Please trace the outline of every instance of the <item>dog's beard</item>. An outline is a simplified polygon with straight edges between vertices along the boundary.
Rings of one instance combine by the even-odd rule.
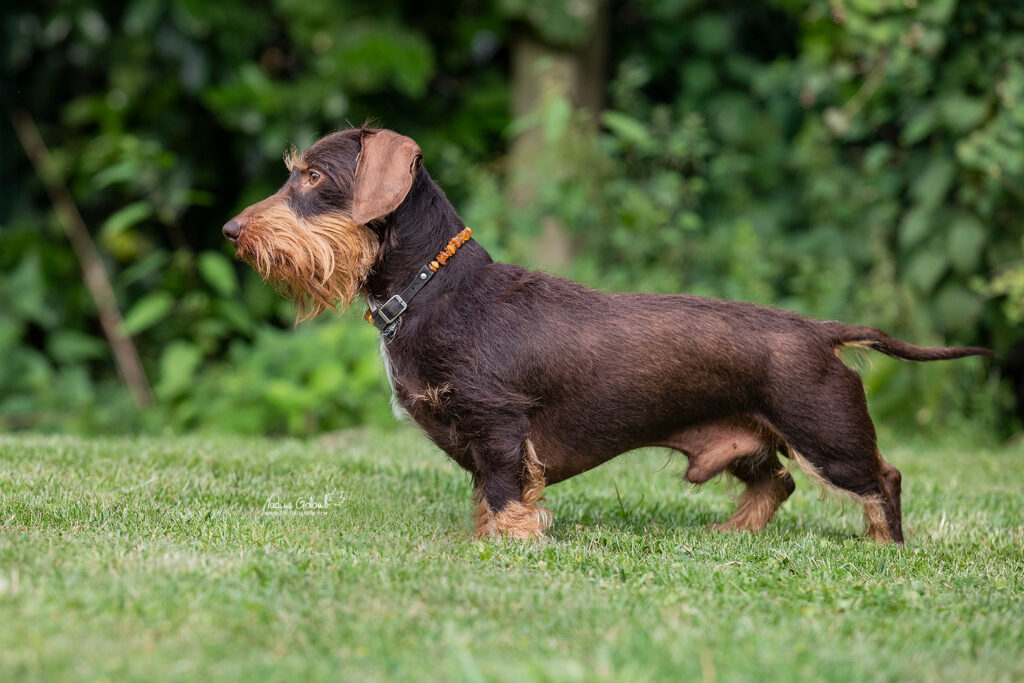
[[[296,216],[286,205],[274,205],[251,218],[239,240],[236,255],[251,265],[262,278],[273,283],[282,294],[297,306],[297,322],[315,317],[327,309],[340,312],[349,306],[368,276],[378,253],[379,241],[371,230],[337,214],[324,214],[305,219]]]

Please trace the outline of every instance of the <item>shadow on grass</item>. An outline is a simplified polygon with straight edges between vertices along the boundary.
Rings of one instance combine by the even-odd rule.
[[[600,530],[642,537],[667,538],[680,534],[728,537],[746,534],[750,532],[722,532],[711,527],[728,519],[734,509],[731,502],[724,505],[703,501],[698,504],[676,506],[660,501],[645,501],[643,497],[631,505],[624,505],[620,497],[597,496],[590,498],[575,496],[567,500],[555,502],[550,505],[555,521],[548,534],[553,540],[570,540],[574,533],[581,530]],[[795,519],[787,515],[783,507],[764,532],[754,533],[754,537],[766,534],[795,540],[813,536],[840,542],[864,538],[860,528],[853,528],[839,523],[840,510],[835,511],[837,519]]]

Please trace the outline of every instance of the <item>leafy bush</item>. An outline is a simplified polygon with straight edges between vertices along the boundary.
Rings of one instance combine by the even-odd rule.
[[[225,362],[204,364],[202,350],[190,341],[177,341],[166,347],[160,357],[160,381],[156,388],[160,409],[148,420],[153,428],[166,423],[181,429],[199,428],[246,433],[274,433],[307,434],[364,424],[392,424],[387,383],[382,376],[380,357],[366,351],[377,349],[376,330],[354,315],[335,320],[304,325],[294,330],[260,329],[251,343],[239,341],[231,344]]]
[[[109,351],[89,322],[86,294],[79,290],[76,297],[60,296],[48,282],[76,283],[76,264],[68,258],[45,263],[39,250],[0,251],[0,352],[6,360],[0,366],[0,423],[11,427],[60,428],[82,431],[215,429],[234,432],[303,434],[358,425],[390,422],[389,393],[377,349],[376,331],[355,314],[291,328],[295,312],[246,268],[240,283],[234,264],[219,252],[156,251],[120,273],[115,283],[122,299],[135,301],[124,316],[124,329],[146,343],[146,364],[157,401],[154,406],[140,413],[133,409],[125,392],[109,380],[95,381],[97,368],[109,368]],[[45,346],[39,350],[24,342],[45,338]],[[282,328],[266,324],[277,319]]]

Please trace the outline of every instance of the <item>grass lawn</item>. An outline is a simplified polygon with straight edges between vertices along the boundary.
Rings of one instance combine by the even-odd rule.
[[[820,500],[821,490],[797,474],[797,490],[764,534],[722,535],[704,528],[730,514],[733,489],[715,483],[697,490],[678,479],[686,461],[659,451],[636,452],[546,491],[555,520],[547,543],[483,542],[471,538],[469,479],[414,430],[399,427],[387,432],[351,431],[309,441],[190,437],[103,439],[22,435],[0,438],[0,680],[264,679],[591,680],[1024,680],[1024,443],[995,451],[962,443],[896,445],[896,438],[883,439],[885,456],[903,471],[906,547],[884,547],[860,540],[861,513],[853,504]],[[280,506],[322,497],[337,492],[323,515],[265,514],[268,498]]]

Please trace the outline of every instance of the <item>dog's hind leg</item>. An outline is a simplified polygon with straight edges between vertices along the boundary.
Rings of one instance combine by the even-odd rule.
[[[794,491],[795,484],[788,471],[784,469],[779,461],[774,449],[765,449],[763,452],[735,460],[728,466],[728,472],[747,485],[740,497],[737,509],[727,522],[713,525],[713,528],[722,531],[763,530],[781,505]]]
[[[877,450],[865,447],[855,450],[849,447],[824,447],[819,444],[806,443],[800,448],[801,439],[793,440],[794,448],[791,452],[802,468],[825,487],[833,489],[848,496],[863,505],[866,522],[866,535],[878,541],[903,543],[901,503],[901,475],[895,467],[883,460]]]
[[[824,383],[793,396],[793,405],[784,405],[773,418],[773,423],[785,439],[789,453],[805,471],[826,487],[835,489],[862,503],[868,523],[866,535],[879,541],[903,543],[901,504],[901,476],[898,470],[882,458],[877,448],[876,434],[868,412],[862,383],[858,375],[839,363],[827,376]]]
[[[878,458],[881,466],[880,479],[881,494],[877,500],[868,499],[864,501],[867,536],[881,542],[894,541],[903,543],[901,500],[901,474],[899,470],[883,459],[879,453]]]
[[[504,458],[481,458],[477,465],[479,474],[473,497],[474,505],[474,533],[479,536],[506,536],[521,540],[543,538],[543,532],[552,522],[551,511],[539,504],[545,483],[543,468],[529,439],[525,439],[518,449]]]

